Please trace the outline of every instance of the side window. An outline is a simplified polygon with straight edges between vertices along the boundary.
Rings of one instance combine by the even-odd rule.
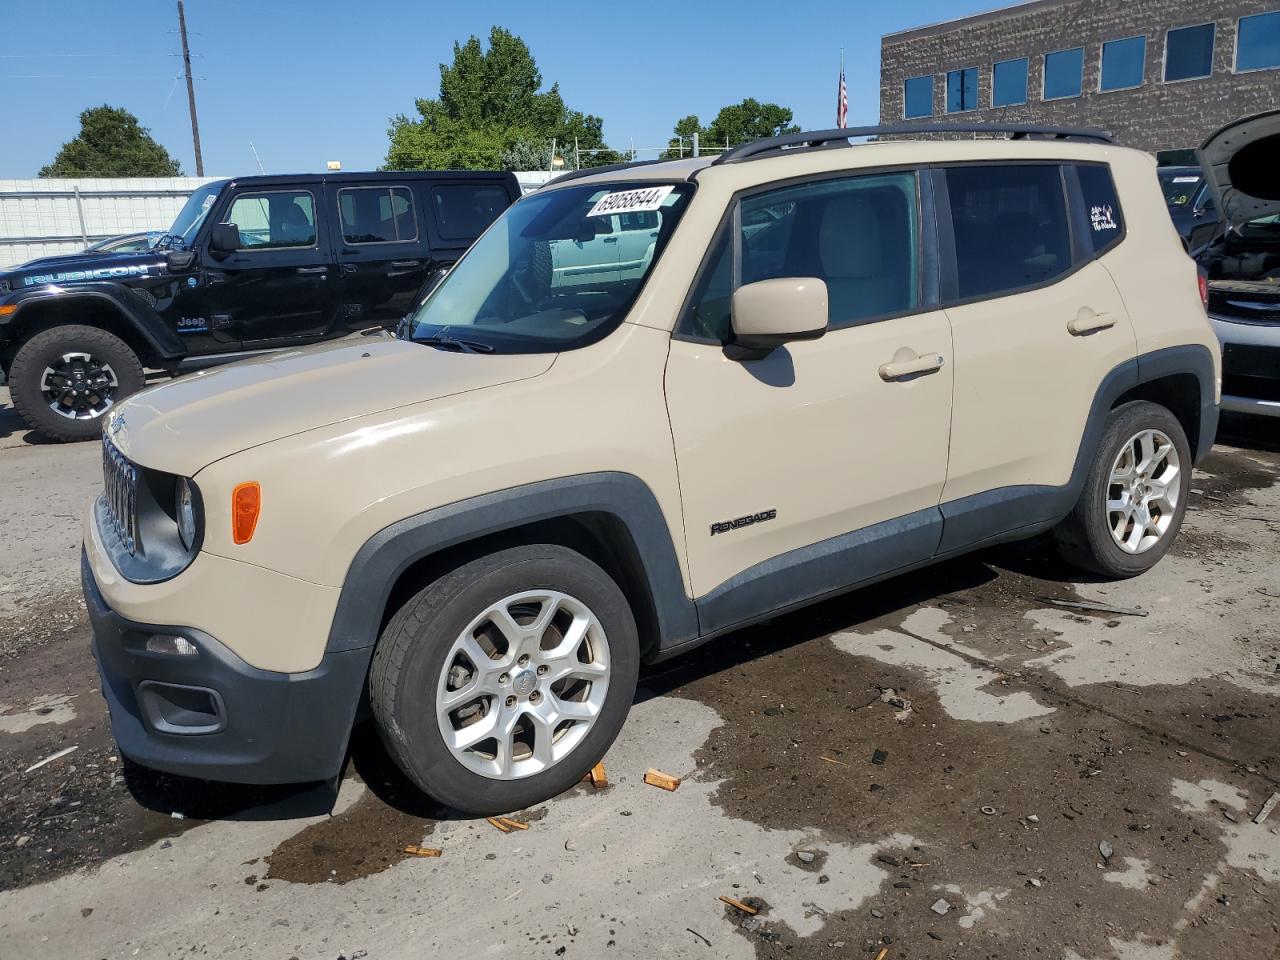
[[[621,214],[618,218],[620,222],[620,230],[624,232],[641,231],[653,231],[658,229],[659,223],[657,213],[652,211],[643,211]]]
[[[343,239],[348,244],[415,242],[418,235],[412,193],[406,186],[342,188],[338,192],[338,203]]]
[[[740,285],[780,277],[818,277],[827,284],[830,327],[836,329],[910,311],[919,305],[918,222],[915,175],[909,172],[810,182],[748,197],[739,204],[735,238],[739,261]],[[690,335],[724,341],[729,338],[733,255],[727,236],[717,249],[694,294],[686,327]]]
[[[1124,220],[1114,182],[1108,167],[1096,164],[1080,164],[1076,168],[1090,229],[1091,247],[1095,254],[1102,252],[1119,240],[1124,232]]]
[[[271,249],[315,246],[317,237],[314,199],[309,191],[276,191],[244,194],[235,197],[225,221],[238,226],[243,250]]]
[[[448,184],[434,187],[431,194],[433,212],[438,232],[443,239],[473,242],[511,203],[505,189],[491,185]]]
[[[1069,226],[1060,168],[1055,165],[1028,164],[1024,165],[978,165],[947,168],[946,177],[955,241],[958,297],[962,300],[986,296],[997,296],[1048,281],[1071,270],[1072,263]]]

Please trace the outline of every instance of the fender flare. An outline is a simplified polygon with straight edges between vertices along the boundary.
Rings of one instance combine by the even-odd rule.
[[[185,356],[188,350],[177,334],[166,325],[157,313],[137,298],[128,296],[127,289],[110,283],[79,283],[69,288],[39,288],[28,291],[20,291],[8,300],[19,307],[10,318],[6,331],[15,331],[21,328],[23,315],[30,306],[54,301],[61,305],[72,305],[77,302],[95,301],[108,303],[119,315],[122,321],[139,336],[158,357],[168,360]],[[11,332],[5,339],[16,340]]]
[[[610,515],[622,523],[633,539],[656,615],[661,647],[693,639],[699,632],[696,607],[687,594],[667,520],[650,488],[635,475],[618,472],[600,472],[542,481],[490,493],[436,508],[398,521],[375,534],[356,552],[344,581],[326,645],[326,653],[373,648],[393,585],[412,564],[439,551],[531,523],[591,513]]]

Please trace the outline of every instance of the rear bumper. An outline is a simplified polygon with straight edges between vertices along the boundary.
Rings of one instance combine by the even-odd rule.
[[[1224,317],[1210,315],[1210,321],[1222,346],[1222,387],[1221,410],[1264,416],[1280,417],[1280,325],[1236,322]]]
[[[306,782],[331,778],[339,773],[364,686],[372,648],[325,654],[317,668],[303,673],[281,673],[253,668],[213,637],[201,631],[179,626],[142,624],[125,619],[109,607],[97,585],[86,557],[82,554],[81,573],[86,604],[93,631],[93,646],[115,737],[122,753],[140,764],[171,773],[214,780],[261,784]],[[194,657],[146,651],[147,638],[159,634],[182,637],[199,650]]]

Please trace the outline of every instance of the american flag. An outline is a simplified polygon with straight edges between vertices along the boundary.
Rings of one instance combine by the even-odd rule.
[[[837,128],[843,128],[847,127],[847,119],[848,101],[844,67],[843,50],[842,52],[839,79],[837,109]]]

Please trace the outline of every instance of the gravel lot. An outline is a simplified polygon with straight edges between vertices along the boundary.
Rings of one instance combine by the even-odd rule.
[[[1175,551],[1151,573],[1126,583],[1083,583],[1037,541],[964,558],[746,630],[647,673],[630,723],[606,760],[611,786],[577,789],[519,817],[530,829],[509,834],[429,808],[398,777],[367,730],[359,732],[341,790],[233,788],[154,775],[122,764],[110,737],[77,588],[79,520],[100,481],[98,448],[31,443],[0,394],[0,941],[3,955],[23,958],[231,956],[304,960],[441,956],[795,957],[1002,958],[1169,960],[1176,958],[1280,958],[1280,810],[1260,826],[1250,820],[1280,784],[1280,450],[1274,423],[1225,422],[1219,446],[1194,479],[1191,511]],[[649,766],[685,778],[674,794],[641,783]],[[1077,609],[1050,602],[1099,601],[1148,613],[1140,617]],[[439,860],[405,857],[403,846],[419,842],[444,850]],[[757,908],[754,919],[717,899],[724,895]],[[72,746],[74,752],[26,773],[31,764]]]

